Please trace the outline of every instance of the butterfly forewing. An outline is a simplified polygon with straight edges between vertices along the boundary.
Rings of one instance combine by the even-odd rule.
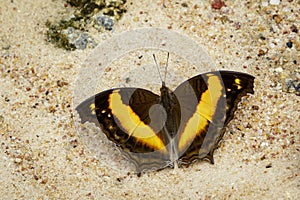
[[[180,103],[182,115],[181,118],[181,124],[178,133],[178,150],[180,156],[178,160],[179,164],[187,164],[197,159],[201,159],[208,158],[213,163],[212,153],[216,143],[220,137],[220,130],[223,127],[225,118],[225,93],[219,72],[213,72],[209,73],[203,74],[194,77],[184,82],[176,88],[174,92]]]
[[[164,132],[163,128],[166,118],[164,110],[159,104],[159,96],[147,90],[136,88],[120,88],[105,91],[98,94],[93,97],[88,99],[78,106],[77,110],[83,123],[87,121],[93,122],[101,128],[108,138],[119,146],[125,156],[132,160],[136,167],[138,172],[140,172],[145,169],[157,169],[162,168],[169,164],[168,143],[168,138]],[[83,108],[89,108],[89,111],[88,111]]]
[[[228,71],[221,71],[221,75],[226,94],[226,118],[225,125],[227,125],[231,119],[232,119],[237,108],[237,104],[242,100],[240,99],[248,93],[253,94],[254,92],[253,88],[254,86],[254,77],[251,75],[244,73]]]
[[[197,159],[207,159],[212,163],[214,163],[213,157],[213,153],[224,133],[224,128],[233,117],[233,115],[241,98],[248,93],[253,93],[253,87],[254,77],[247,74],[229,71],[217,71],[213,72],[207,73],[194,77],[183,83],[175,90],[176,96],[184,96],[180,91],[186,87],[192,87],[198,100],[197,108],[194,115],[199,127],[203,127],[195,131],[187,129],[179,129],[178,135],[180,136],[179,141],[179,150],[182,155],[179,159],[179,163],[188,164]],[[190,135],[194,135],[194,140],[187,140],[186,137]],[[182,143],[186,144],[185,148],[180,148]],[[190,142],[189,143],[184,143],[185,140]],[[192,127],[187,125],[184,127]],[[182,107],[185,107],[184,102]],[[203,86],[204,83],[207,86]],[[197,119],[197,114],[199,115]]]

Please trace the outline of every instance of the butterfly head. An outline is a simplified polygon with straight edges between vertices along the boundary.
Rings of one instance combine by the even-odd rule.
[[[165,96],[171,94],[169,93],[173,93],[166,85],[164,81],[162,81],[162,87],[160,88],[161,96]]]

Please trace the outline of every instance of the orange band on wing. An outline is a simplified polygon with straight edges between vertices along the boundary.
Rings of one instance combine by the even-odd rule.
[[[134,137],[137,141],[146,145],[147,146],[156,150],[160,150],[167,151],[163,142],[157,135],[150,126],[146,125],[140,118],[131,108],[131,107],[123,103],[121,96],[119,92],[121,90],[117,90],[115,91],[109,95],[109,108],[111,109],[112,113],[116,119],[117,119],[120,124],[117,125],[121,126],[130,136],[130,137]]]
[[[196,111],[193,115],[188,121],[181,135],[181,137],[178,145],[178,149],[181,150],[187,149],[188,144],[189,146],[199,132],[200,133],[205,130],[205,128],[208,124],[207,120],[208,121],[212,122],[213,117],[215,113],[218,102],[222,94],[223,87],[219,77],[217,75],[211,74],[207,74],[208,78],[207,85],[208,89],[201,95],[201,98],[197,106]]]

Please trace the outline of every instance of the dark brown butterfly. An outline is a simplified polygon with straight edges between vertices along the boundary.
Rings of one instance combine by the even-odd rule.
[[[93,96],[81,103],[76,109],[80,116],[82,124],[87,121],[93,122],[102,129],[108,139],[114,142],[130,160],[134,163],[139,174],[144,170],[161,169],[168,166],[172,167],[176,162],[179,167],[183,165],[187,165],[196,160],[202,160],[206,159],[214,164],[213,153],[224,133],[224,128],[232,118],[242,97],[249,93],[254,93],[253,89],[254,77],[249,74],[231,71],[216,71],[198,75],[187,80],[182,83],[173,91],[166,87],[164,81],[160,90],[160,95],[155,94],[150,91],[140,88],[117,88],[104,91]]]

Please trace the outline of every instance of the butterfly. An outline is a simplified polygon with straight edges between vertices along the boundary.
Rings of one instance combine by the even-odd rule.
[[[116,144],[125,156],[134,163],[138,176],[144,171],[162,169],[166,167],[170,167],[188,165],[197,160],[206,160],[213,164],[214,163],[213,154],[225,132],[224,129],[233,117],[241,98],[249,93],[254,94],[254,76],[245,73],[230,71],[216,71],[200,74],[189,79],[180,84],[174,91],[170,90],[163,80],[159,95],[142,88],[116,88],[107,90],[99,93],[87,99],[77,106],[76,109],[81,119],[81,123],[92,122],[99,126],[108,139]]]

